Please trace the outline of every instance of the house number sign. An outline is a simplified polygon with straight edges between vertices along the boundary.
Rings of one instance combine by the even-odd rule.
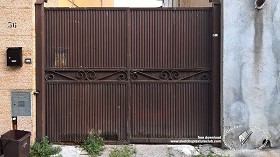
[[[8,22],[8,28],[16,28],[17,26],[16,22]]]

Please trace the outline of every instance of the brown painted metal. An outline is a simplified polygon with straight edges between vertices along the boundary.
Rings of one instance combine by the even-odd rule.
[[[48,32],[47,43],[47,58],[53,58],[46,61],[47,67],[64,68],[116,68],[125,68],[127,65],[126,53],[127,49],[126,44],[127,46],[126,37],[127,25],[126,10],[116,10],[118,9],[110,10],[76,10],[70,9],[66,10],[54,9],[46,9],[46,24],[47,22],[46,31]]]
[[[51,141],[70,142],[79,142],[86,137],[91,130],[100,131],[104,134],[107,140],[114,140],[125,141],[126,137],[126,111],[127,87],[126,83],[120,84],[122,83],[113,84],[115,83],[75,83],[71,82],[67,83],[53,83],[47,83],[46,90],[47,88],[47,102],[48,106],[46,111],[48,121],[46,131]]]
[[[36,95],[36,138],[39,140],[43,137],[45,136],[45,105],[46,101],[45,96],[45,85],[44,81],[45,55],[45,27],[44,4],[44,0],[38,0],[35,4],[35,19],[36,47],[36,91],[34,92]]]
[[[213,93],[212,100],[212,121],[217,123],[211,123],[213,124],[213,128],[212,130],[214,135],[221,135],[221,124],[219,123],[221,118],[221,107],[220,92],[221,88],[220,83],[221,78],[220,74],[221,72],[220,68],[221,62],[220,56],[221,56],[221,10],[221,4],[220,0],[211,0],[213,1],[212,18],[213,18],[212,23],[212,28],[213,34],[217,34],[218,35],[213,35],[212,44],[212,49],[213,53],[212,60],[212,95]]]
[[[131,26],[131,11],[129,10],[127,10],[127,41],[127,60],[128,60],[127,64],[127,68],[128,72],[131,71],[131,42],[128,41],[131,41],[131,31],[132,33]],[[130,78],[127,83],[128,83],[128,91],[127,104],[128,102],[127,109],[127,114],[126,112],[127,118],[127,142],[131,143],[130,142],[131,136],[131,102],[132,104],[131,97],[131,83]]]
[[[180,139],[184,138],[186,139],[197,138],[197,136],[207,136],[211,135],[209,124],[211,124],[210,113],[211,107],[209,103],[211,99],[210,92],[211,87],[209,82],[202,83],[198,82],[188,83],[181,82],[179,83],[133,83],[132,88],[132,108],[132,139],[137,142],[137,138],[143,138],[149,141],[149,138],[168,139]]]
[[[211,58],[212,54],[211,45],[211,27],[209,27],[211,23],[211,8],[194,10],[150,10],[132,9],[131,13],[132,25],[132,44],[132,50],[131,61],[133,72],[131,94],[132,92],[131,123],[132,130],[131,137],[131,142],[141,143],[143,142],[152,143],[165,142],[169,143],[173,140],[189,139],[193,139],[199,136],[212,135],[211,128],[211,102],[211,82],[210,78],[211,72]]]
[[[209,36],[210,34],[211,9],[206,7],[205,9],[189,10],[151,10],[133,9],[131,10],[132,28],[132,50],[132,67],[135,68],[165,69],[176,68],[207,68],[211,66],[210,57],[211,59],[211,41]]]
[[[127,63],[127,19],[126,10],[122,9],[100,9],[96,10],[90,9],[86,10],[72,9],[46,9],[46,31],[48,35],[46,40],[47,48],[46,47],[47,55],[46,60],[47,64],[45,77],[47,89],[47,112],[46,117],[48,120],[46,126],[46,131],[51,141],[60,142],[81,142],[91,130],[100,131],[104,134],[106,140],[111,140],[126,141],[127,125],[127,101],[128,85],[127,80],[128,76],[126,71]]]
[[[219,130],[214,130],[213,126],[219,126],[220,119],[215,118],[212,111],[218,108],[213,109],[213,102],[217,103],[219,99],[214,99],[213,91],[219,81],[219,76],[214,76],[213,67],[217,69],[217,64],[213,64],[219,52],[212,53],[218,43],[212,45],[212,22],[213,8],[136,8],[132,9],[124,8],[49,8],[45,10],[46,26],[46,38],[45,77],[43,82],[46,86],[46,133],[52,142],[81,142],[90,130],[101,130],[108,140],[137,143],[169,143],[173,140],[186,139],[195,139],[199,136],[206,136],[219,135]],[[216,97],[218,92],[214,92]]]

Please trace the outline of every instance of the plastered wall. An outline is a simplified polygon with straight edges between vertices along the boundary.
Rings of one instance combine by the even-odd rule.
[[[245,148],[259,148],[263,143],[265,139],[269,140],[272,147],[280,147],[280,89],[280,39],[280,0],[268,0],[262,10],[255,9],[254,0],[235,0],[237,1],[224,0],[223,5],[223,14],[224,18],[223,25],[224,34],[223,39],[223,61],[222,65],[223,73],[223,99],[222,104],[223,111],[222,119],[223,133],[225,136],[225,143],[231,147],[240,149]],[[243,146],[240,142],[241,134],[245,132],[252,133]]]

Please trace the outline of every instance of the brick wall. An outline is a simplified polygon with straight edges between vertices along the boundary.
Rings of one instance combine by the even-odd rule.
[[[11,93],[14,91],[22,91],[35,92],[35,34],[34,30],[35,18],[34,13],[35,15],[34,6],[35,0],[23,0],[19,1],[13,0],[0,0],[0,20],[1,18],[0,27],[0,109],[0,134],[2,134],[11,129],[12,129],[11,100]],[[25,64],[24,62],[22,67],[8,67],[6,60],[6,51],[8,47],[22,47],[23,53],[23,62],[25,58],[32,58],[32,64]],[[24,130],[31,131],[32,135],[32,142],[36,131],[35,123],[36,117],[35,111],[36,111],[35,97],[32,93],[32,116],[18,117],[18,130]]]

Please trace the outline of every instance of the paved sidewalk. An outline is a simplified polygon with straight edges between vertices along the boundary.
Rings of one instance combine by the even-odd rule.
[[[132,145],[137,149],[137,153],[135,157],[191,157],[195,155],[203,154],[204,156],[202,157],[207,157],[207,154],[209,154],[210,150],[217,156],[220,155],[224,156],[237,157],[280,157],[280,148],[271,149],[253,150],[240,150],[236,151],[228,150],[223,150],[219,148],[216,148],[210,145],[202,145],[198,147],[194,147],[189,145]],[[88,157],[87,153],[80,148],[79,146],[75,146],[59,145],[62,149],[62,151],[60,154],[64,157]],[[120,145],[107,145],[105,146],[105,150],[103,153],[100,157],[109,157],[110,150],[117,147],[123,147]],[[4,157],[3,155],[0,157]]]
[[[220,155],[224,156],[237,157],[280,157],[280,149],[265,149],[254,151],[256,150],[241,150],[235,151],[227,150],[223,150],[219,148],[216,148],[210,145],[202,145],[198,147],[194,147],[189,145],[132,145],[137,149],[137,153],[135,157],[190,157],[196,155],[202,154],[206,156],[205,157],[209,154],[210,150],[217,156]],[[62,151],[61,153],[63,157],[88,157],[87,153],[80,148],[76,146],[62,146]],[[121,147],[121,145],[107,145],[105,146],[105,150],[103,153],[100,157],[109,157],[110,150],[111,150],[116,147]]]

